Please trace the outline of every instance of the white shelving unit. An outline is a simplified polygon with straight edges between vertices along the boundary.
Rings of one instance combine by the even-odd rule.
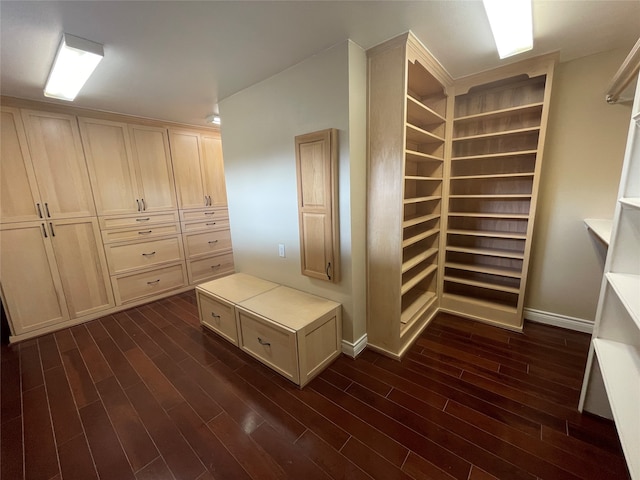
[[[599,239],[606,245],[608,246],[610,242],[611,237],[611,233],[613,222],[611,219],[600,219],[586,218],[584,222],[587,228]]]
[[[617,205],[615,210],[593,335],[582,391],[579,409],[614,419],[632,480],[640,478],[640,81],[637,86],[624,161]],[[601,233],[599,224],[585,221],[597,236],[607,237]]]

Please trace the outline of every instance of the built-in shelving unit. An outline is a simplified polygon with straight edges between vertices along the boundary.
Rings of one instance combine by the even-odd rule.
[[[448,213],[442,223],[446,233],[442,240],[445,257],[443,267],[441,309],[518,330],[522,325],[525,287],[539,176],[554,60],[549,58],[528,66],[495,71],[456,81],[452,135],[452,147],[445,209]]]
[[[611,237],[612,223],[613,223],[611,219],[598,219],[588,218],[584,220],[584,222],[588,229],[600,240],[606,245],[609,245]]]
[[[640,480],[640,226],[640,82],[636,90],[618,197],[607,255],[590,351],[587,364],[579,408],[606,417],[614,419],[631,477]]]

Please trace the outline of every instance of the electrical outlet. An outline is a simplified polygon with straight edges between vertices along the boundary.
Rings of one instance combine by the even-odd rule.
[[[285,257],[285,245],[283,244],[279,244],[278,247],[278,253],[279,257]]]

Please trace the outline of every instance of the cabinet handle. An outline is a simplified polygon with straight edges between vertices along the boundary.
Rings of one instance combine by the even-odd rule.
[[[48,237],[44,223],[40,225],[42,225],[42,228],[44,235],[45,238],[49,238]]]
[[[331,264],[330,261],[327,265],[326,270],[326,274],[329,280],[331,280],[331,277],[329,271],[330,273],[331,265]]]
[[[46,201],[45,204],[44,202],[47,217],[50,218],[51,216],[49,211],[48,204]]]
[[[141,207],[140,202],[137,198],[136,200],[137,204],[137,210],[140,212],[141,211]]]
[[[137,222],[148,221],[150,220],[150,217],[145,217],[147,218],[140,218],[136,219]]]
[[[209,244],[213,244],[218,243],[218,240],[213,240],[208,242]]]
[[[257,337],[259,344],[265,346],[270,346],[271,344],[272,343],[264,341],[259,337]]]
[[[152,256],[156,254],[156,252],[154,251],[150,253],[142,253],[142,256],[148,257],[146,256]]]
[[[213,215],[216,213],[214,212],[204,212],[204,215]]]
[[[141,199],[142,205],[143,212],[144,211],[146,211],[146,204],[144,198]]]
[[[211,196],[208,196],[209,202],[209,206],[212,206],[212,200]]]
[[[39,217],[39,218],[43,218],[42,212],[41,210],[40,203],[35,204],[37,205],[37,209]]]
[[[147,282],[148,285],[154,285],[159,283],[160,281],[160,279],[158,279],[154,281]]]
[[[215,225],[216,225],[216,222],[210,222],[205,224],[208,226]]]
[[[205,195],[204,197],[205,201],[205,206],[209,206],[208,201],[208,196]]]
[[[220,315],[215,314],[215,312],[211,312],[211,316],[219,323],[220,321],[220,317],[221,319]]]
[[[221,264],[216,264],[218,265],[212,265],[211,268],[213,269],[221,267]]]
[[[149,231],[144,231],[138,232],[138,234],[143,235],[152,233],[152,230],[147,230]]]
[[[54,237],[55,237],[55,233],[52,222],[49,222],[50,232],[51,230],[51,236]]]

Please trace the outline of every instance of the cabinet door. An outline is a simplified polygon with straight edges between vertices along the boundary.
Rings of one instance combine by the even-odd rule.
[[[69,319],[67,308],[64,299],[61,280],[56,265],[47,227],[44,222],[26,222],[19,224],[5,225],[0,228],[0,280],[3,300],[12,328],[12,334],[17,335],[56,324]]]
[[[221,140],[219,136],[202,135],[201,139],[203,156],[202,161],[202,173],[205,193],[210,197],[209,206],[227,206],[227,197],[225,181]]]
[[[95,208],[81,141],[75,116],[23,110],[22,115],[39,190],[47,218],[65,218],[95,215]]]
[[[142,205],[132,158],[127,128],[127,124],[87,118],[79,118],[80,128],[96,204],[99,215],[109,215],[142,212]]]
[[[41,213],[43,206],[39,197],[36,181],[19,110],[2,106],[0,126],[1,131],[0,150],[0,222],[11,222],[35,220],[40,218],[37,207],[40,203]]]
[[[204,190],[201,168],[201,143],[200,134],[191,132],[171,129],[169,131],[171,152],[176,185],[178,203],[179,209],[200,208],[207,206],[206,192]]]
[[[49,221],[48,227],[61,279],[67,305],[71,318],[88,315],[115,306],[114,299],[107,267],[104,251],[96,218]]]
[[[139,182],[139,188],[143,203],[143,210],[152,212],[159,211],[173,210],[177,209],[175,189],[168,138],[166,129],[162,128],[129,125],[129,131],[136,174]]]
[[[337,213],[337,130],[329,129],[296,137],[296,157],[301,260],[302,274],[315,278],[335,282],[339,280],[338,255],[339,251]]]

